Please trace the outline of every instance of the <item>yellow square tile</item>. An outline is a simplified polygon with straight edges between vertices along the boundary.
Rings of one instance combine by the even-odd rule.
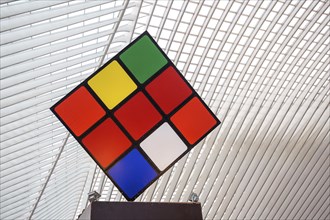
[[[113,109],[117,105],[137,88],[136,84],[132,80],[127,74],[126,72],[117,61],[114,61],[109,64],[92,78],[88,82],[88,84],[97,95],[104,103],[109,109]]]

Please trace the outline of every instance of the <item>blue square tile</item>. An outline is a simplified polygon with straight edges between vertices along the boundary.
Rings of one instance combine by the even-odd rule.
[[[108,170],[108,173],[125,194],[131,199],[140,191],[154,179],[156,178],[158,174],[152,167],[149,163],[137,149],[134,149],[117,162],[113,167]]]

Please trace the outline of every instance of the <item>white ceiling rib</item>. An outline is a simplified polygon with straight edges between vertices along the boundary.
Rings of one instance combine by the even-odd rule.
[[[195,192],[200,196],[204,219],[330,219],[330,95],[329,60],[330,2],[325,0],[309,1],[202,1],[152,1],[148,0],[130,1],[41,1],[28,3],[22,0],[14,1],[1,1],[0,10],[1,50],[0,81],[1,103],[1,158],[0,219],[75,219],[88,204],[87,193],[93,190],[100,192],[102,201],[125,201],[120,193],[65,129],[51,113],[48,108],[146,29],[151,34],[223,123],[139,197],[136,201],[186,202],[191,192]]]
[[[289,119],[288,121],[290,121]],[[289,89],[289,86],[288,87]]]

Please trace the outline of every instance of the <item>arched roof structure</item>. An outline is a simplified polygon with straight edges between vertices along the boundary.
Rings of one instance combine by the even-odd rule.
[[[1,188],[0,219],[75,219],[87,205],[87,193],[94,190],[101,194],[101,201],[121,201],[125,200],[114,186],[49,110],[52,105],[145,30],[149,32],[223,123],[139,197],[137,201],[187,202],[192,191],[199,194],[204,219],[330,219],[330,180],[329,149],[330,145],[329,72],[329,0],[308,1],[294,0],[260,1],[166,1],[162,0],[112,1],[19,1],[2,0],[0,8],[1,24]]]

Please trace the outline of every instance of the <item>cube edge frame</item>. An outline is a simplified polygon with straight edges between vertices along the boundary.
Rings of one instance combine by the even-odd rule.
[[[54,104],[49,108],[52,112],[65,127],[87,153],[117,188],[125,198],[128,201],[133,201],[138,197],[151,185],[156,181],[183,157],[189,153],[194,147],[217,127],[221,122],[206,104],[200,96],[186,79],[182,73],[178,70],[176,66],[169,58],[149,33],[148,31],[145,31],[115,55],[90,75]],[[136,91],[141,91],[140,87],[145,86],[164,71],[167,67],[172,66],[179,75],[191,90],[193,92],[186,99],[169,114],[168,113],[166,122],[170,122],[169,118],[194,97],[197,97],[199,100],[216,121],[215,125],[213,126],[193,144],[189,144],[185,139],[182,134],[178,135],[184,142],[187,146],[187,150],[184,152],[170,164],[167,168],[162,171],[159,170],[149,157],[144,158],[153,166],[157,168],[158,176],[138,192],[134,197],[130,198],[112,178],[108,173],[107,170],[120,159],[126,155],[133,149],[139,149],[142,154],[146,155],[140,145],[134,147],[134,143],[139,141],[133,141],[131,146],[112,163],[105,168],[101,167],[98,162],[91,153],[87,150],[85,145],[82,142],[83,137],[88,133],[93,130],[107,118],[110,110],[107,107],[89,86],[87,82],[93,77],[101,71],[114,60],[117,61],[137,85],[137,89],[123,100],[119,105],[119,107],[133,96],[132,94],[136,94]],[[84,86],[93,97],[101,106],[105,111],[105,115],[103,116],[89,128],[79,136],[76,136],[70,128],[55,111],[55,108],[68,98],[72,94],[82,86]],[[158,71],[142,84],[138,82],[138,81],[130,71],[120,59],[120,55],[128,49],[146,34],[168,62],[162,67]],[[164,122],[164,116],[158,126],[154,125],[147,133],[153,132]],[[159,108],[157,104],[149,95],[148,98],[159,112]],[[177,129],[173,130],[178,133]],[[160,112],[162,116],[164,114]]]

